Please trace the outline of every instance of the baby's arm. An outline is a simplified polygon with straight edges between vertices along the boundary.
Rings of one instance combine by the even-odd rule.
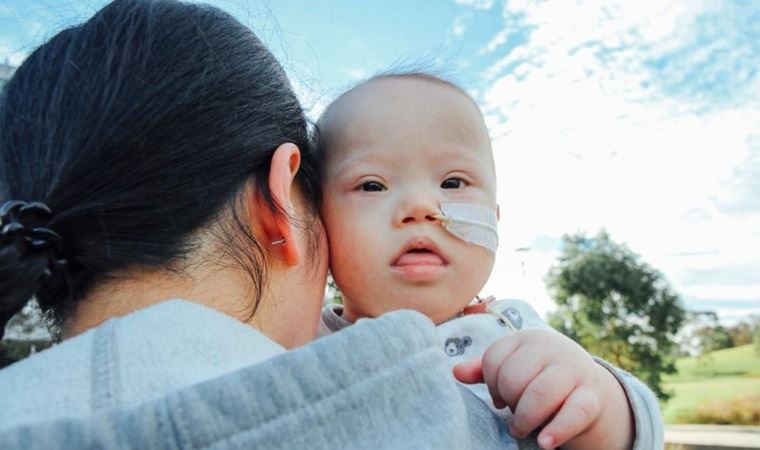
[[[537,442],[544,448],[553,448],[561,445],[567,449],[595,448],[616,449],[633,449],[635,433],[634,416],[623,386],[607,367],[594,361],[588,353],[576,343],[555,331],[535,329],[524,330],[499,340],[489,347],[481,359],[461,364],[455,368],[455,375],[460,381],[468,383],[486,382],[497,407],[509,406],[514,414],[510,432],[522,438],[544,423]],[[662,429],[658,414],[652,415],[649,408],[657,408],[656,401],[653,406],[635,397],[632,402],[641,417],[636,417],[637,425],[646,426],[649,418],[649,429]],[[627,388],[629,395],[649,392],[631,376]],[[653,444],[656,439],[643,439]],[[638,438],[637,447],[641,448]]]

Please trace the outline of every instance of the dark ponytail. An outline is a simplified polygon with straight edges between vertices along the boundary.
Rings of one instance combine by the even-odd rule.
[[[0,206],[0,290],[4,295],[4,303],[0,309],[0,340],[3,336],[5,324],[27,301],[35,293],[36,286],[55,284],[52,279],[62,275],[67,262],[62,256],[62,237],[45,226],[52,213],[47,206],[38,202],[8,201]]]
[[[61,237],[60,250],[32,250],[23,234],[9,233],[0,238],[0,327],[34,295],[42,308],[62,319],[94,285],[131,268],[173,268],[198,245],[190,236],[227,212],[236,218],[236,202],[245,184],[253,181],[275,211],[266,181],[273,151],[284,142],[293,142],[302,150],[302,163],[297,180],[307,202],[316,209],[320,201],[317,162],[310,146],[304,114],[279,63],[251,31],[218,9],[169,0],[115,0],[84,24],[63,31],[31,54],[6,85],[0,97],[0,204],[13,200],[43,203],[52,213],[24,227],[45,227]],[[245,264],[257,289],[254,308],[267,270],[262,251],[244,227],[235,227],[235,238],[227,236],[229,257]]]

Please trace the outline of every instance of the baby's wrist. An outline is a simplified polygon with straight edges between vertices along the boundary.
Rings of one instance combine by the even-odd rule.
[[[631,405],[624,388],[616,376],[611,372],[609,368],[595,361],[596,368],[603,380],[604,392],[599,417],[592,426],[597,428],[593,433],[606,439],[607,444],[604,448],[632,449],[635,429]]]
[[[632,448],[635,434],[632,410],[627,396],[623,387],[615,376],[605,365],[595,362],[594,367],[598,376],[594,378],[601,388],[599,392],[600,409],[598,415],[585,431],[569,441],[562,449],[567,450],[598,448],[628,450]]]

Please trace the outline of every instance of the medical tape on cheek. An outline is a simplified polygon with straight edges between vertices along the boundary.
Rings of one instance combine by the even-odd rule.
[[[441,203],[441,214],[436,216],[441,222],[443,227],[457,237],[468,243],[483,247],[494,253],[498,246],[497,218],[496,211],[481,204],[460,202]]]

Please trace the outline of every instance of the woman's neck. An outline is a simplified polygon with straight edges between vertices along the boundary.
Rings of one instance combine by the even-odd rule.
[[[196,270],[190,273],[179,274],[167,271],[143,271],[109,281],[96,288],[80,302],[72,315],[64,324],[64,338],[75,336],[99,325],[111,318],[123,316],[169,299],[182,299],[205,305],[244,322],[252,305],[247,305],[239,299],[251,298],[248,284],[236,273],[217,268],[212,272],[204,270]]]

